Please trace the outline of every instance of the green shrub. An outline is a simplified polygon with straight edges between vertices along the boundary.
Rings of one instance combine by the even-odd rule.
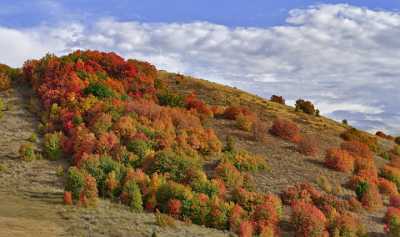
[[[358,199],[361,200],[364,195],[367,191],[369,187],[369,186],[368,182],[363,181],[361,182],[356,186],[356,190],[355,191]]]
[[[142,195],[140,189],[138,185],[135,181],[131,180],[124,184],[121,196],[123,202],[130,206],[131,209],[135,211],[142,211],[143,209],[143,204]]]
[[[201,168],[201,164],[200,160],[196,157],[191,157],[184,155],[178,154],[174,152],[170,151],[161,151],[156,154],[149,170],[152,173],[156,172],[163,173],[169,173],[170,177],[175,181],[183,181],[186,177],[189,171],[197,170]]]
[[[27,161],[31,161],[37,159],[38,157],[36,153],[33,145],[28,143],[27,144],[23,144],[21,145],[19,150],[19,154],[22,160]]]
[[[98,83],[93,83],[95,84],[91,84],[86,88],[84,90],[84,94],[87,95],[91,94],[97,97],[102,98],[114,97],[114,92],[108,87],[105,85]]]
[[[240,151],[229,152],[225,152],[224,155],[225,155],[225,159],[232,163],[238,170],[243,171],[248,171],[255,172],[266,169],[267,167],[267,163],[263,157],[249,154],[248,152],[244,150],[240,150]]]
[[[211,210],[210,206],[208,204],[209,199],[207,198],[209,197],[204,194],[199,194],[190,199],[185,199],[182,203],[182,214],[184,219],[190,219],[194,224],[201,225],[205,225],[207,221],[207,217],[209,214]]]
[[[98,178],[99,188],[100,186],[102,191],[103,191],[105,187],[105,180],[107,175],[112,172],[115,172],[115,175],[118,180],[121,180],[125,174],[126,173],[126,169],[122,165],[122,164],[117,161],[113,160],[111,157],[107,156],[102,156],[101,158],[100,156],[100,161],[99,166],[100,170],[97,170],[96,175],[94,176],[97,180]],[[100,177],[96,177],[97,174]]]
[[[37,137],[36,133],[32,133],[30,137],[29,136],[28,141],[33,142],[31,143],[36,143],[38,141],[38,137]]]
[[[70,167],[68,171],[67,176],[65,188],[66,191],[70,191],[72,194],[73,199],[78,200],[80,196],[80,194],[84,187],[85,183],[85,176],[82,171],[81,171],[76,167]]]
[[[164,93],[161,93],[157,95],[158,99],[160,105],[164,106],[177,107],[183,107],[185,106],[184,99],[182,96],[174,94],[172,94],[168,92]]]
[[[139,157],[142,161],[152,150],[152,146],[147,142],[143,140],[133,140],[127,144],[127,147],[128,151],[132,152],[139,156]]]
[[[88,155],[83,158],[80,163],[80,168],[95,178],[97,183],[97,186],[101,195],[106,195],[106,178],[109,173],[115,172],[116,177],[120,180],[123,175],[121,164],[114,160],[108,156],[104,156],[100,157],[97,155]]]
[[[217,196],[219,193],[219,188],[217,184],[218,183],[213,182],[207,178],[207,176],[203,173],[205,172],[200,171],[202,174],[192,180],[190,184],[194,192],[201,193],[203,193],[210,197]]]
[[[229,162],[220,162],[218,166],[217,166],[215,170],[217,177],[221,178],[225,182],[228,187],[232,188],[243,185],[244,179],[244,178],[240,171],[233,165]]]
[[[161,185],[157,191],[156,195],[157,201],[162,212],[167,212],[168,208],[168,201],[172,199],[181,200],[179,201],[184,202],[186,200],[191,200],[193,196],[192,191],[188,186],[171,181]]]
[[[229,225],[229,215],[233,207],[233,203],[228,203],[216,197],[210,199],[209,205],[210,207],[210,211],[206,218],[206,225],[213,228],[221,229],[227,229]]]
[[[44,151],[46,155],[47,158],[51,160],[57,160],[61,158],[63,154],[61,146],[61,142],[62,136],[63,136],[61,132],[55,132],[53,133],[47,133],[44,137]]]
[[[56,170],[56,176],[61,177],[65,176],[64,175],[64,170],[63,166],[59,165]]]

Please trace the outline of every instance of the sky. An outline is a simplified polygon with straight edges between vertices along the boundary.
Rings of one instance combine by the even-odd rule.
[[[144,1],[120,0],[95,1],[91,0],[31,0],[0,0],[0,62],[18,67],[27,59],[43,57],[47,52],[62,55],[77,49],[93,49],[116,52],[127,58],[135,58],[149,61],[160,69],[192,75],[239,88],[267,98],[274,94],[284,96],[291,105],[298,98],[312,100],[324,115],[337,120],[347,119],[351,125],[373,132],[379,130],[400,136],[400,94],[398,90],[400,86],[400,0],[330,1],[288,0],[273,1],[259,0],[246,1],[232,0],[148,0]]]

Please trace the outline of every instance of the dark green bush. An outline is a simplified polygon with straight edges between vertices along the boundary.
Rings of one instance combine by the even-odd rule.
[[[400,145],[400,136],[395,138],[395,143],[399,145]]]
[[[123,188],[122,194],[122,198],[125,203],[130,206],[131,210],[138,211],[142,211],[143,209],[143,204],[142,195],[140,189],[138,185],[135,181],[131,180],[126,183]]]
[[[52,133],[47,133],[44,137],[44,151],[46,155],[47,158],[51,160],[57,160],[61,158],[63,153],[62,150],[61,145],[62,133],[60,132],[56,132]]]
[[[148,141],[140,140],[132,140],[134,141],[130,141],[127,146],[128,151],[132,152],[136,154],[142,161],[152,150],[152,145],[147,142]]]
[[[184,99],[182,96],[174,94],[172,94],[168,92],[164,93],[161,93],[157,95],[158,99],[160,105],[164,106],[177,107],[183,107],[185,106]]]
[[[369,187],[369,186],[368,182],[363,181],[361,182],[356,186],[356,190],[355,191],[358,199],[361,200],[364,195],[367,191]]]
[[[301,111],[308,114],[315,115],[316,110],[312,102],[303,100],[304,99],[300,99],[296,101],[295,107],[296,111]]]
[[[178,154],[172,151],[161,151],[156,154],[152,163],[149,171],[152,173],[156,172],[163,173],[169,173],[170,177],[175,181],[182,181],[187,178],[189,171],[197,170],[201,168],[201,164],[200,160],[196,157],[191,157],[184,155]]]
[[[70,191],[72,194],[73,199],[78,200],[81,192],[83,189],[85,182],[85,177],[82,171],[81,171],[76,167],[70,167],[68,171],[66,183],[65,188],[66,191]]]
[[[271,102],[273,102],[285,105],[285,100],[282,96],[272,95],[270,99]]]
[[[114,97],[114,92],[108,87],[105,85],[98,83],[93,83],[95,84],[91,84],[86,88],[84,90],[84,94],[87,95],[91,94],[97,97],[102,98]]]
[[[25,144],[20,145],[19,154],[22,160],[27,161],[31,161],[37,159],[38,157],[33,145],[29,143]]]
[[[160,186],[160,187],[157,191],[156,195],[157,201],[162,212],[166,212],[168,209],[168,201],[172,199],[176,199],[181,201],[184,202],[184,201],[192,199],[193,196],[192,191],[190,188],[182,184],[177,183],[172,181],[170,181],[166,183]]]
[[[215,196],[219,194],[219,190],[217,185],[206,178],[205,179],[197,178],[191,182],[191,186],[194,192],[201,193],[203,193],[210,197],[211,197]]]

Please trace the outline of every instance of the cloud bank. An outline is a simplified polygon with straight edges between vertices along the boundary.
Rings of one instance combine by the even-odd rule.
[[[323,114],[339,120],[346,119],[354,126],[373,131],[378,129],[396,134],[400,133],[400,95],[397,90],[400,86],[400,12],[376,11],[343,4],[337,5],[320,5],[290,11],[285,25],[267,28],[248,28],[242,27],[232,28],[207,22],[150,24],[138,22],[121,22],[110,18],[101,20],[91,25],[84,25],[67,22],[63,25],[55,27],[43,26],[27,29],[8,29],[0,26],[0,62],[18,66],[26,59],[41,56],[48,52],[59,54],[78,49],[94,49],[117,52],[127,57],[148,60],[162,69],[189,74],[244,89],[265,97],[275,94],[282,95],[292,101],[300,97],[314,101]]]

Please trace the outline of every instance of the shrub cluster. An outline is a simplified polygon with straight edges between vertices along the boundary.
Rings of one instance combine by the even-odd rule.
[[[400,137],[396,137],[394,141],[395,141],[396,144],[400,145]]]
[[[391,181],[396,184],[397,188],[400,189],[400,168],[398,168],[389,164],[390,165],[386,165],[381,169],[380,174],[382,177],[386,179]]]
[[[273,125],[270,130],[269,130],[271,134],[286,140],[297,143],[301,140],[300,130],[295,123],[292,122],[287,120],[282,119],[278,119],[274,121]]]
[[[281,104],[285,105],[285,100],[282,96],[272,95],[270,99],[270,101]]]
[[[377,138],[366,133],[358,130],[354,128],[351,128],[347,130],[340,135],[344,140],[349,141],[358,141],[358,142],[366,144],[368,146],[370,150],[374,152],[378,152],[379,150],[379,148]]]
[[[350,173],[354,170],[354,157],[353,157],[345,150],[337,148],[332,148],[327,151],[325,159],[325,165],[330,168],[338,171]]]
[[[254,112],[253,114],[248,108],[241,106],[230,106],[225,109],[224,114],[223,113],[224,118],[231,120],[236,120],[239,115],[246,116],[254,116]]]
[[[300,99],[296,101],[295,108],[296,111],[300,111],[311,115],[315,115],[316,114],[316,110],[312,102],[301,99]]]
[[[0,64],[0,91],[8,90],[11,86],[11,80],[12,80],[18,76],[20,75],[20,73],[18,69],[14,69],[7,66],[8,65]]]
[[[361,237],[365,236],[364,228],[360,221],[355,214],[348,211],[359,209],[360,204],[357,200],[353,199],[346,200],[338,198],[336,196],[323,193],[319,191],[314,187],[307,183],[303,183],[290,187],[282,193],[283,202],[292,206],[292,215],[291,220],[295,227],[296,236],[352,236]]]
[[[61,132],[56,132],[52,133],[49,133],[45,134],[44,139],[44,150],[45,154],[49,159],[54,160],[60,159],[62,156],[62,143],[61,145],[62,140],[62,136],[63,136]]]
[[[387,210],[385,217],[385,225],[384,229],[387,235],[391,237],[396,237],[400,236],[400,209],[395,207],[389,207]]]
[[[0,91],[3,91],[9,89],[11,86],[11,82],[8,76],[4,72],[3,74],[0,70]]]
[[[353,141],[355,140],[351,141],[346,141],[341,144],[341,148],[344,150],[348,151],[353,157],[358,157],[368,159],[372,159],[374,154],[372,153],[367,145],[358,141]]]
[[[292,203],[292,212],[291,221],[296,231],[296,236],[303,237],[311,237],[324,236],[328,236],[328,233],[326,229],[327,220],[324,214],[316,207],[312,204],[308,203],[304,201],[296,201]]]
[[[184,101],[184,97],[179,95],[176,95],[167,91],[165,92],[164,92],[157,94],[157,97],[160,105],[164,106],[177,107],[184,107],[185,105]]]
[[[25,161],[30,161],[34,160],[38,158],[38,155],[33,145],[29,143],[25,143],[27,144],[22,144],[19,149],[19,154],[21,159]]]
[[[385,134],[385,133],[381,131],[378,131],[374,134],[377,136],[384,139],[393,141],[395,138],[393,136]]]
[[[197,99],[197,95],[194,93],[192,93],[185,98],[185,104],[187,109],[196,111],[197,112],[201,115],[206,117],[210,117],[213,116],[213,112],[212,112],[211,108],[198,98]]]
[[[235,119],[236,125],[239,129],[246,131],[251,131],[255,120],[256,120],[256,118],[252,116],[248,115],[239,114]]]
[[[221,229],[230,229],[238,233],[277,234],[281,208],[280,199],[253,191],[252,173],[266,168],[266,163],[264,159],[236,149],[232,146],[222,151],[222,144],[212,129],[203,127],[204,118],[213,117],[213,110],[195,95],[191,94],[183,99],[177,95],[161,93],[156,85],[157,70],[150,64],[133,60],[125,60],[114,53],[104,53],[96,51],[77,51],[66,56],[60,57],[48,55],[40,60],[32,60],[25,63],[23,69],[24,78],[30,83],[38,96],[44,110],[42,114],[43,129],[45,133],[44,152],[49,159],[70,158],[72,164],[67,173],[64,197],[65,204],[77,204],[81,206],[95,206],[99,195],[126,204],[134,211],[160,211],[182,220]],[[224,111],[225,118],[241,120],[241,116],[254,116],[249,110],[242,107],[231,107]],[[203,160],[211,155],[219,158],[218,164],[205,172]],[[20,151],[24,157],[31,157],[34,151],[26,147]],[[252,127],[242,120],[241,126],[247,130]]]

